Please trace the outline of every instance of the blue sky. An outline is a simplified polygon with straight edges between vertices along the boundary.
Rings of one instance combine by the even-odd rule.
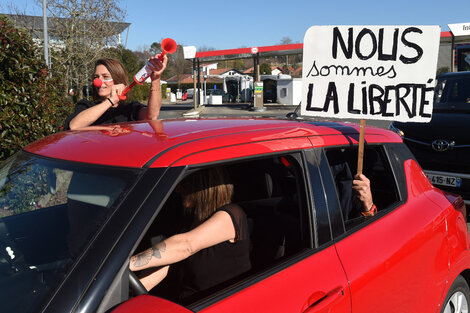
[[[284,37],[288,37],[294,42],[302,42],[306,30],[312,25],[440,25],[443,31],[448,31],[447,24],[470,22],[470,0],[439,1],[405,0],[382,1],[378,0],[346,0],[327,1],[307,0],[303,1],[293,0],[274,0],[266,1],[252,0],[186,1],[120,0],[120,5],[126,13],[125,21],[131,24],[129,32],[123,32],[123,40],[127,39],[127,48],[137,50],[168,37],[175,39],[179,44],[220,49],[230,49],[244,47],[278,45]],[[42,15],[42,8],[36,0],[14,0],[15,5],[29,14]],[[7,12],[3,3],[0,7],[0,12]]]

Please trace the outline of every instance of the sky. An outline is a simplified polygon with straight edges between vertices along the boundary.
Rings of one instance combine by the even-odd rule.
[[[411,0],[393,0],[389,1],[371,0],[343,0],[327,1],[307,0],[303,1],[295,0],[272,0],[268,1],[256,0],[240,0],[196,1],[178,0],[174,1],[130,0],[119,0],[119,4],[126,14],[124,21],[132,25],[122,35],[123,42],[129,50],[141,50],[168,36],[183,46],[196,46],[196,49],[231,49],[243,47],[267,46],[280,44],[283,38],[290,38],[293,43],[302,42],[306,31],[310,26],[319,25],[440,25],[443,32],[448,30],[447,24],[470,22],[470,0],[437,1]],[[14,5],[32,15],[42,15],[42,1],[34,0],[15,0]],[[1,0],[0,12],[8,14],[8,0]]]

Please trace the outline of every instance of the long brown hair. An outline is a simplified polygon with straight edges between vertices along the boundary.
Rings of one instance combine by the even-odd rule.
[[[233,185],[230,181],[227,171],[222,167],[213,167],[198,171],[185,178],[180,184],[177,189],[182,195],[184,207],[194,212],[195,223],[201,223],[213,214],[218,208],[230,203],[233,195]]]
[[[98,59],[95,63],[95,72],[97,65],[101,65],[105,66],[113,78],[114,84],[123,84],[127,86],[130,84],[128,78],[127,73],[122,63],[115,59],[109,58]],[[93,84],[92,94],[94,101],[98,101],[102,100],[98,94],[97,89]]]

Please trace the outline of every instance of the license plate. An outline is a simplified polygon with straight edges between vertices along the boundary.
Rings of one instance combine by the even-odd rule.
[[[439,185],[455,187],[460,188],[461,184],[461,178],[449,176],[439,175],[430,174],[426,174],[428,178],[432,184]]]

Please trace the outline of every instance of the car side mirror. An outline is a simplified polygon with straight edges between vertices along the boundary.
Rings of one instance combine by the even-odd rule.
[[[155,313],[157,312],[162,313],[166,312],[179,313],[191,313],[193,312],[182,306],[167,300],[160,298],[148,295],[140,295],[129,300],[121,304],[111,311],[111,313]]]
[[[299,104],[293,112],[290,112],[286,114],[286,117],[290,119],[297,119],[299,116],[301,107],[301,103],[299,103]]]
[[[290,112],[286,114],[286,117],[290,119],[295,119],[299,116],[294,112]]]

